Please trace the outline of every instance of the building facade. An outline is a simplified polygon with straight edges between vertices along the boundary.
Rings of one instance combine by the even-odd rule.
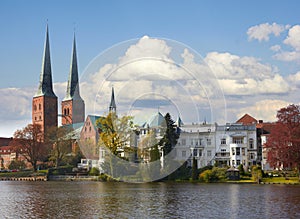
[[[229,123],[225,125],[216,125],[215,140],[216,138],[216,148],[215,161],[219,165],[224,165],[228,166],[237,167],[242,164],[246,170],[252,166],[252,165],[256,165],[257,161],[257,143],[256,126],[255,124],[251,125],[244,125],[240,123]]]

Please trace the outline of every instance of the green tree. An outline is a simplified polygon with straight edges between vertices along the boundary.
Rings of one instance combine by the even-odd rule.
[[[72,150],[72,142],[73,132],[72,134],[73,129],[69,127],[65,126],[60,126],[62,127],[52,127],[49,131],[46,137],[47,142],[48,141],[49,145],[52,145],[52,148],[50,152],[50,160],[54,161],[55,166],[56,168],[60,166],[62,164],[66,162],[67,158],[67,154],[71,154]]]
[[[17,130],[14,134],[14,140],[13,144],[14,146],[14,150],[18,153],[22,153],[22,154],[25,158],[32,166],[35,172],[37,169],[37,163],[38,161],[42,161],[42,162],[46,160],[48,156],[50,148],[48,144],[44,141],[45,136],[44,136],[40,125],[36,124],[29,124],[21,130]]]
[[[162,138],[159,143],[159,145],[163,147],[162,149],[163,149],[164,156],[165,156],[170,153],[177,143],[178,137],[179,139],[179,134],[175,125],[175,123],[172,119],[169,113],[167,113],[164,118],[165,118],[165,123],[162,124],[162,130],[165,130],[164,134]]]
[[[244,168],[242,164],[241,163],[238,167],[238,168],[240,175],[240,176],[244,176],[245,174]]]

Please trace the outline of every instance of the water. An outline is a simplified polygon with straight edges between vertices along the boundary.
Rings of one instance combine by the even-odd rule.
[[[166,183],[129,184],[123,183],[81,182],[57,182],[53,181],[43,182],[5,181],[0,181],[0,218],[215,218],[300,218],[300,186],[288,185],[261,185],[219,184]]]

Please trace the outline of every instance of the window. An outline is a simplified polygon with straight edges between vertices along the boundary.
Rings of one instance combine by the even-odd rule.
[[[235,155],[235,148],[232,148],[232,155]]]
[[[92,129],[90,125],[89,129],[90,133]]]
[[[226,149],[221,149],[221,156],[224,157],[226,156]]]
[[[251,160],[255,159],[255,154],[254,153],[250,153],[250,158]]]
[[[211,150],[208,150],[207,152],[207,156],[210,157],[211,157]]]
[[[186,139],[182,139],[182,145],[186,145]]]
[[[67,115],[69,115],[69,107],[67,110]]]
[[[249,140],[249,145],[250,149],[253,149],[254,147],[254,141],[251,137]]]
[[[237,159],[236,163],[238,167],[240,164],[241,164],[239,159],[238,161]]]
[[[199,150],[199,156],[202,156],[202,150]]]
[[[226,145],[226,138],[222,138],[221,140],[221,144],[224,145]]]
[[[211,139],[209,138],[207,138],[207,145],[211,145]]]
[[[34,111],[36,111],[37,110],[37,106],[35,104],[34,106]]]
[[[191,139],[190,143],[191,141],[191,145],[193,145],[193,139]]]
[[[245,148],[242,148],[242,156],[245,156]]]
[[[232,160],[232,166],[235,166],[235,160]]]
[[[41,104],[39,104],[39,110],[41,110]]]
[[[193,149],[193,156],[196,157],[198,156],[198,150],[197,149]]]
[[[182,151],[182,157],[186,157],[186,151]]]
[[[236,155],[240,155],[240,148],[238,146],[236,149]]]
[[[233,137],[233,143],[238,144],[243,144],[243,137]]]

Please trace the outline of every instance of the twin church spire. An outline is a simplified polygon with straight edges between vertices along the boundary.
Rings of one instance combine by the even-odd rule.
[[[61,104],[62,114],[58,114],[57,97],[53,91],[52,73],[51,64],[50,52],[49,35],[49,29],[47,23],[46,31],[46,35],[43,58],[38,89],[33,99],[32,120],[34,124],[40,124],[42,129],[44,133],[51,127],[57,127],[58,121],[58,115],[62,116],[62,125],[67,125],[77,123],[84,122],[85,112],[85,107],[84,102],[80,96],[79,89],[78,71],[76,50],[75,33],[74,35],[73,44],[73,48],[67,87],[66,95]]]
[[[46,32],[46,37],[45,41],[43,58],[38,89],[36,93],[33,98],[32,107],[32,118],[33,124],[40,124],[43,132],[46,133],[48,128],[57,127],[58,123],[58,116],[61,116],[61,125],[72,125],[76,123],[83,123],[85,119],[85,105],[83,100],[80,95],[79,86],[78,70],[77,59],[76,42],[74,33],[72,53],[66,93],[65,97],[61,103],[61,114],[58,114],[58,108],[57,97],[53,90],[52,74],[50,53],[49,34],[49,29],[47,23]],[[112,93],[110,105],[108,110],[116,112],[116,106],[114,94],[114,90],[112,87]]]

